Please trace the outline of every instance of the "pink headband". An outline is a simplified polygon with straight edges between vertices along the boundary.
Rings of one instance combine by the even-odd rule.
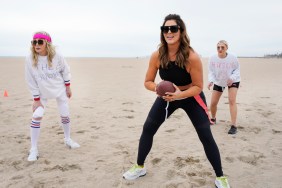
[[[48,36],[40,33],[38,33],[34,35],[33,38],[34,39],[44,39],[48,41],[49,42],[51,42],[51,37]]]

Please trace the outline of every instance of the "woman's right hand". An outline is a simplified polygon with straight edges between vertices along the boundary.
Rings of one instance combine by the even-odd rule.
[[[34,101],[32,106],[32,110],[33,112],[40,106],[42,106],[44,109],[44,107],[40,101],[41,100],[37,101]]]
[[[213,82],[209,82],[208,86],[207,87],[209,91],[210,89],[210,88],[213,84]]]

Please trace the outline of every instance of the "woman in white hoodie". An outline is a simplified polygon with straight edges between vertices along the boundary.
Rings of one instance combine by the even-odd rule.
[[[227,134],[237,134],[237,127],[236,123],[237,115],[237,110],[236,97],[240,82],[240,66],[237,57],[227,52],[228,48],[228,43],[224,40],[222,40],[217,43],[217,50],[218,54],[212,56],[209,60],[208,71],[209,69],[208,79],[209,83],[208,84],[208,88],[210,91],[210,87],[213,86],[213,90],[212,94],[210,107],[211,115],[211,121],[216,125],[216,118],[217,106],[220,98],[225,88],[228,87],[228,94],[229,104],[231,119],[231,127]]]
[[[50,35],[47,32],[41,31],[35,33],[31,42],[31,54],[26,57],[25,72],[26,81],[30,91],[33,96],[33,103],[32,107],[33,113],[30,126],[31,142],[31,147],[28,158],[28,161],[36,161],[39,156],[37,145],[40,132],[40,123],[42,119],[48,99],[56,99],[61,118],[61,121],[64,132],[64,143],[70,148],[76,148],[81,146],[70,138],[70,123],[68,101],[72,94],[70,87],[70,69],[63,56],[57,53],[51,39]]]

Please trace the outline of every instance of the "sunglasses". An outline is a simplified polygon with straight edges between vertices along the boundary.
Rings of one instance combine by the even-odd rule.
[[[40,39],[38,40],[32,40],[31,43],[34,47],[35,46],[37,45],[35,44],[42,45],[44,44],[44,40]]]
[[[174,25],[170,26],[161,26],[161,29],[162,33],[166,33],[165,34],[169,32],[170,30],[172,34],[173,33],[177,33],[179,29],[179,26],[177,25]]]
[[[217,46],[217,50],[221,50],[219,49],[224,50],[225,48],[225,46]]]

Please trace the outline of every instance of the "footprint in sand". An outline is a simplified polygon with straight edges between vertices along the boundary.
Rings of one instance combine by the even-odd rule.
[[[64,132],[62,131],[58,131],[57,134],[58,135],[64,134]]]
[[[118,118],[122,118],[133,119],[135,117],[131,115],[127,115],[129,116],[120,116],[116,117],[118,116],[114,116],[111,118],[117,119]]]
[[[86,106],[82,106],[82,108],[85,108],[94,109],[94,107]]]
[[[18,170],[22,170],[23,168],[19,166],[22,162],[23,161],[13,161],[11,164],[14,168]]]
[[[133,105],[133,102],[125,102],[123,103],[121,104],[123,105]]]
[[[273,114],[275,113],[271,111],[268,111],[266,112],[259,113],[264,117],[268,117]]]
[[[225,160],[230,163],[233,163],[235,159],[232,157],[226,157]]]
[[[259,154],[257,155],[241,156],[238,157],[239,160],[245,163],[250,164],[255,166],[257,165],[259,160],[263,158],[264,158],[266,157],[262,154]]]
[[[121,111],[130,112],[136,112],[134,110],[130,110],[124,109]]]
[[[166,130],[165,132],[169,132],[170,133],[175,131],[175,129],[168,129],[170,130]]]
[[[81,130],[76,132],[76,133],[82,134],[88,131],[86,130]]]
[[[81,169],[80,165],[74,164],[68,165],[70,164],[66,164],[64,165],[56,165],[53,167],[48,168],[44,168],[43,171],[50,171],[59,170],[63,172],[65,171],[74,170],[81,170]]]
[[[257,127],[253,126],[255,127],[240,127],[239,125],[238,129],[243,132],[247,132],[250,133],[251,132],[257,134],[261,132],[261,128]],[[248,139],[245,138],[241,138],[246,141]]]
[[[98,126],[92,126],[90,127],[96,130],[97,130],[101,128]]]
[[[23,179],[25,177],[21,175],[16,175],[18,176],[14,176],[10,179],[12,180],[16,180]]]
[[[181,167],[187,166],[193,164],[199,163],[200,161],[199,159],[195,159],[192,157],[188,157],[184,158],[180,157],[177,157],[174,161],[174,165],[178,167],[179,168],[183,168]]]
[[[45,159],[43,162],[45,163],[43,164],[49,165],[51,162]]]
[[[273,129],[272,128],[272,133],[275,134],[281,134],[282,132],[282,131],[277,130]]]
[[[257,134],[261,132],[261,128],[257,127],[254,127],[250,129],[249,132],[255,132],[253,133]]]
[[[167,173],[167,178],[169,179],[173,179],[176,175],[177,174],[175,170],[168,170]]]
[[[154,165],[158,164],[161,160],[160,158],[155,158],[150,162]]]

